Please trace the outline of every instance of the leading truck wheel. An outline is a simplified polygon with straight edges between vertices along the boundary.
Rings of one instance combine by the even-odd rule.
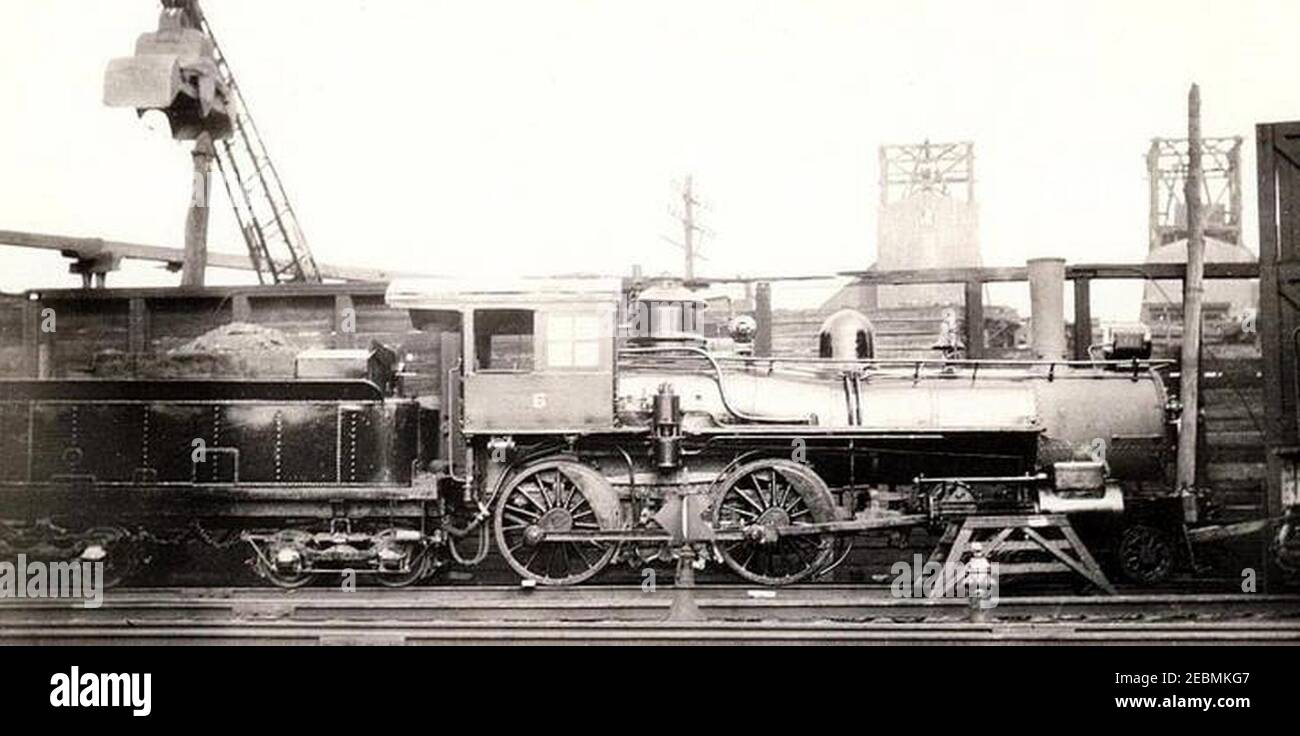
[[[548,534],[612,530],[621,527],[621,514],[618,500],[606,478],[588,466],[569,460],[550,460],[526,466],[508,483],[495,504],[494,517],[495,536],[498,549],[511,567],[524,578],[548,585],[572,585],[588,580],[602,570],[616,554],[617,542],[548,540]]]
[[[1131,581],[1142,584],[1154,584],[1162,582],[1168,578],[1174,569],[1176,558],[1176,551],[1172,536],[1166,532],[1155,527],[1142,524],[1134,524],[1124,529],[1120,540],[1117,554],[1122,573]]]
[[[834,550],[834,536],[830,534],[791,535],[776,533],[780,527],[797,526],[834,520],[834,505],[828,488],[819,476],[806,466],[789,460],[763,459],[744,464],[726,475],[719,483],[720,492],[713,502],[713,522],[716,532],[744,530],[746,539],[719,542],[715,545],[718,553],[729,567],[748,580],[767,585],[785,585],[802,581],[821,571],[831,560]]]

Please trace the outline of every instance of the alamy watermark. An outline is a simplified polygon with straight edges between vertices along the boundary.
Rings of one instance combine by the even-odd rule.
[[[953,570],[937,561],[926,561],[920,554],[916,554],[911,561],[900,560],[893,564],[890,571],[893,576],[890,589],[892,597],[903,599],[935,597],[964,599],[981,609],[991,609],[997,606],[999,601],[999,575],[998,564],[980,555],[973,556],[964,567]]]
[[[6,560],[0,561],[0,599],[56,599],[79,600],[84,608],[96,609],[102,606],[104,589],[104,563],[100,561],[73,560],[52,562],[27,559],[26,555],[19,554],[16,562]]]
[[[132,708],[132,716],[148,716],[151,712],[151,673],[81,673],[79,667],[73,666],[68,673],[57,673],[50,677],[51,692],[48,700],[52,707],[117,707]]]

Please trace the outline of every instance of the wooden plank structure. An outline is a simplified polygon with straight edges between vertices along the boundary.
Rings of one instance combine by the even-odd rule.
[[[1300,505],[1300,491],[1297,487],[1297,469],[1300,465],[1300,436],[1297,411],[1300,407],[1297,385],[1297,340],[1300,335],[1300,121],[1257,125],[1258,206],[1260,237],[1260,310],[1258,318],[1263,356],[1263,385],[1265,440],[1267,447],[1267,480],[1266,509],[1269,518],[1277,518],[1287,513],[1294,515]],[[1260,555],[1267,559],[1271,556],[1267,537]],[[1266,590],[1270,582],[1267,574],[1263,578]]]
[[[386,306],[384,283],[348,283],[187,288],[67,289],[33,291],[0,304],[0,333],[22,338],[0,352],[0,375],[31,377],[92,377],[107,357],[120,364],[160,356],[198,336],[232,322],[251,323],[283,332],[296,349],[367,347],[374,339],[395,348],[405,356],[413,390],[438,386],[440,348],[435,335],[415,330],[407,313]],[[57,329],[49,333],[40,329],[42,313],[49,308],[57,319]],[[271,372],[262,377],[292,377],[290,365],[289,372]]]
[[[983,267],[979,268],[948,268],[894,271],[842,271],[839,275],[853,277],[856,283],[867,285],[945,283],[966,284],[966,343],[968,355],[975,357],[982,354],[985,348],[983,331],[972,327],[983,323],[971,321],[970,317],[984,312],[982,284],[991,283],[1022,282],[1029,280],[1027,267]],[[1137,263],[1133,264],[1067,264],[1065,278],[1073,283],[1075,298],[1073,357],[1078,360],[1088,360],[1087,350],[1092,341],[1091,282],[1095,280],[1182,280],[1186,272],[1186,265],[1177,263]],[[1260,264],[1251,262],[1204,263],[1204,279],[1257,279],[1260,275]]]
[[[942,571],[926,594],[930,598],[948,597],[963,589],[969,565],[976,552],[975,545],[980,545],[979,554],[995,564],[998,576],[1022,576],[1066,573],[1078,576],[1112,596],[1116,591],[1094,558],[1077,535],[1066,516],[1058,514],[1015,514],[992,516],[970,516],[959,522],[950,523],[928,560],[927,567],[942,560]]]

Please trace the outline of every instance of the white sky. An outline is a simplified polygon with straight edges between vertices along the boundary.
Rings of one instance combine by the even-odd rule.
[[[679,268],[680,254],[660,236],[677,234],[667,213],[675,181],[690,172],[708,204],[705,275],[826,273],[866,266],[875,259],[876,148],[883,143],[974,139],[985,264],[1008,266],[1042,254],[1078,261],[1139,261],[1146,251],[1146,188],[1143,155],[1152,135],[1185,135],[1185,97],[1190,81],[1202,84],[1206,135],[1244,135],[1247,243],[1255,248],[1253,124],[1300,117],[1294,71],[1300,67],[1300,2],[1273,2],[650,2],[362,0],[208,0],[204,5],[284,178],[319,261],[454,274],[624,273],[634,261],[653,271]],[[0,13],[0,228],[180,246],[188,194],[189,150],[151,132],[130,112],[101,106],[102,73],[109,58],[131,54],[135,36],[156,26],[157,0],[1,0]],[[0,248],[0,290],[77,284],[59,256]],[[243,251],[222,191],[213,211],[211,249]],[[1135,291],[1105,286],[1094,298],[1101,316],[1133,314]],[[110,277],[110,285],[177,283],[156,265],[135,264]],[[214,271],[209,282],[233,282]]]

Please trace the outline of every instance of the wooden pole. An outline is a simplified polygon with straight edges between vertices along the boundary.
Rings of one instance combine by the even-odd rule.
[[[210,135],[206,132],[199,135],[193,149],[193,172],[192,195],[186,223],[184,260],[182,270],[181,285],[190,287],[203,286],[207,262],[207,239],[209,214],[210,172],[215,152]]]
[[[694,237],[695,233],[694,214],[693,210],[695,203],[692,191],[692,176],[686,176],[682,197],[683,201],[683,245],[685,253],[684,276],[686,280],[694,279],[695,254]]]
[[[1073,359],[1078,360],[1088,360],[1092,358],[1089,349],[1093,340],[1092,328],[1090,279],[1081,277],[1074,280],[1074,323],[1073,328],[1074,340]]]
[[[1149,204],[1148,223],[1149,235],[1148,253],[1155,251],[1163,244],[1161,240],[1159,222],[1160,195],[1161,183],[1159,167],[1159,142],[1153,138],[1147,156],[1147,163],[1149,182]]]
[[[983,282],[971,280],[966,282],[965,289],[966,358],[979,359],[985,357],[984,322]]]
[[[767,282],[760,282],[755,285],[755,311],[756,331],[753,348],[753,354],[758,357],[768,357],[772,355],[773,347],[773,320],[771,296],[771,284]]]
[[[1187,266],[1183,287],[1184,328],[1181,355],[1181,392],[1182,412],[1178,439],[1177,480],[1179,490],[1185,492],[1194,490],[1196,483],[1196,459],[1199,407],[1199,363],[1201,348],[1202,308],[1204,261],[1204,215],[1201,200],[1203,182],[1199,87],[1193,83],[1189,93],[1188,104],[1189,171],[1185,186],[1188,224]]]
[[[1281,155],[1277,145],[1288,126],[1284,124],[1261,124],[1256,126],[1257,156],[1257,184],[1259,235],[1259,312],[1257,318],[1263,369],[1264,432],[1266,472],[1265,517],[1278,518],[1287,510],[1286,477],[1294,462],[1274,450],[1296,443],[1294,420],[1289,412],[1293,377],[1289,369],[1294,358],[1283,344],[1283,337],[1294,323],[1294,318],[1285,307],[1280,291],[1279,266],[1295,248],[1282,234],[1291,232],[1286,220],[1294,218],[1285,214],[1292,211],[1283,178],[1289,175],[1281,169],[1291,165]],[[1259,538],[1260,593],[1270,593],[1276,571],[1274,563],[1274,535],[1262,534]]]

